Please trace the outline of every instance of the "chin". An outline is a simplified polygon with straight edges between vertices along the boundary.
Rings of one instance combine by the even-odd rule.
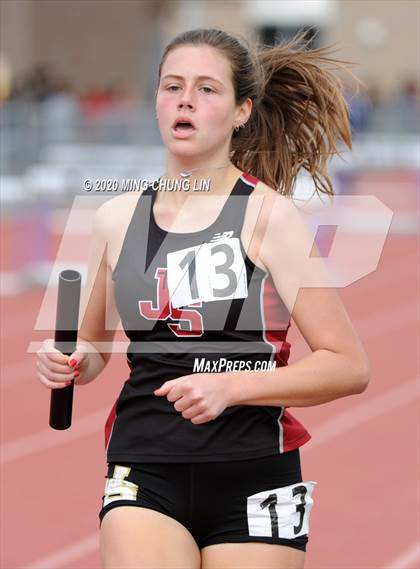
[[[183,157],[197,157],[202,155],[206,153],[206,150],[201,149],[195,144],[188,144],[188,141],[180,141],[184,144],[170,143],[166,144],[167,150],[174,156],[182,158]]]
[[[206,156],[210,157],[214,154],[219,152],[220,148],[224,141],[205,145],[192,140],[177,140],[172,139],[164,141],[166,149],[174,156],[185,157],[199,157]]]

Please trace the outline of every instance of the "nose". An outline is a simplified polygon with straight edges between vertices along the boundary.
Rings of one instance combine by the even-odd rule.
[[[192,94],[193,90],[191,86],[190,88],[185,87],[181,92],[180,98],[178,104],[178,108],[180,109],[186,107],[191,109],[194,108],[194,103]]]

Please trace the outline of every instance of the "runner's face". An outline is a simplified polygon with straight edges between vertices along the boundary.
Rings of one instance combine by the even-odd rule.
[[[161,135],[164,143],[169,151],[179,155],[192,156],[210,152],[225,146],[228,148],[235,116],[235,100],[229,61],[216,49],[209,46],[183,46],[175,49],[169,53],[162,68],[161,77],[157,93],[156,108]],[[190,118],[195,128],[173,128],[174,122],[179,117]]]

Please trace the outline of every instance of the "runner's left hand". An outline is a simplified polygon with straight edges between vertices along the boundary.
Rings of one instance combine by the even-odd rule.
[[[161,387],[155,390],[154,394],[158,396],[166,396],[169,402],[175,402],[174,408],[181,413],[184,418],[190,420],[194,424],[202,424],[213,420],[218,416],[231,404],[229,395],[230,391],[229,386],[229,381],[226,375],[222,373],[198,373],[184,376],[164,382]]]

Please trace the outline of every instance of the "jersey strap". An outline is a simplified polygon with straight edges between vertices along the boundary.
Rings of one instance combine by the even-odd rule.
[[[239,240],[243,225],[249,196],[250,196],[259,180],[255,177],[249,174],[243,173],[234,188],[231,195],[233,198],[227,206],[225,210],[226,217],[229,216],[235,220],[234,227],[235,225],[236,234]],[[245,298],[232,299],[224,326],[224,330],[235,330],[244,304]],[[247,287],[249,288],[252,276],[252,271],[247,270]],[[235,196],[246,196],[240,199]]]

